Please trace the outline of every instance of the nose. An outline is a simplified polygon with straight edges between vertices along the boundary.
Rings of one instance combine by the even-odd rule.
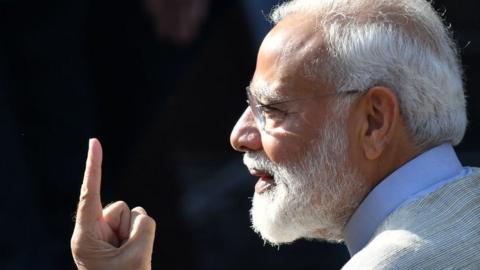
[[[260,150],[262,148],[260,131],[258,129],[254,118],[250,108],[247,108],[237,122],[232,131],[230,137],[230,142],[232,146],[235,150],[243,152]]]

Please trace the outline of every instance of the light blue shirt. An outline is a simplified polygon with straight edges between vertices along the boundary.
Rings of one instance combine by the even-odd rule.
[[[450,144],[443,144],[425,152],[415,158],[402,166],[378,184],[366,197],[354,213],[348,222],[345,229],[345,243],[352,257],[364,247],[365,247],[375,231],[387,217],[391,213],[401,205],[424,196],[449,182],[460,178],[466,176],[472,172],[471,168],[462,166],[453,148]]]

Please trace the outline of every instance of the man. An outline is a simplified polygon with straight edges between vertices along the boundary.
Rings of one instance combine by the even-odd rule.
[[[335,242],[345,241],[352,257],[343,269],[448,269],[472,268],[480,264],[480,170],[461,166],[452,147],[462,140],[467,122],[460,64],[449,32],[429,3],[423,0],[295,0],[277,7],[272,16],[275,25],[263,42],[259,52],[255,73],[247,92],[249,105],[231,133],[231,143],[236,150],[244,152],[244,163],[252,174],[258,177],[251,212],[253,226],[263,239],[273,245],[288,243],[300,238],[322,239]],[[94,141],[89,160],[84,186],[92,185],[94,189],[83,189],[79,210],[79,217],[72,241],[73,253],[78,265],[84,264],[86,269],[94,269],[100,263],[114,263],[124,259],[129,249],[145,247],[143,264],[148,270],[148,241],[152,241],[153,221],[144,213],[133,210],[131,215],[143,220],[128,228],[128,216],[123,214],[124,224],[107,208],[103,213],[98,199],[99,173],[92,174],[88,168],[99,170],[99,145]],[[111,227],[119,232],[107,259],[97,259],[99,252],[89,252],[89,246],[82,241],[83,215],[90,216],[92,221],[102,224],[102,217],[116,217]],[[85,206],[92,202],[96,204],[93,212]],[[148,240],[135,242],[142,237]]]

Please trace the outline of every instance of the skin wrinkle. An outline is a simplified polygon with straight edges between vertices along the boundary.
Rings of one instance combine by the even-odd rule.
[[[293,74],[286,73],[284,69],[288,69],[290,65],[297,65],[299,70],[303,70],[303,72],[299,74],[295,74],[295,77],[299,75],[310,82],[314,82],[320,85],[326,83],[318,75],[322,73],[317,69],[314,73],[309,67],[312,63],[305,61],[299,62],[293,59],[316,59],[316,63],[322,63],[322,56],[325,52],[325,47],[323,44],[323,36],[321,32],[313,31],[297,31],[295,35],[287,36],[287,33],[280,33],[278,38],[275,34],[275,28],[272,32],[268,34],[267,37],[273,36],[273,45],[267,45],[270,46],[281,44],[281,48],[276,50],[280,50],[280,54],[274,62],[278,72],[283,74],[286,76],[290,76]],[[292,14],[289,24],[295,19],[295,28],[310,29],[310,25],[314,22],[314,19],[302,15]],[[281,81],[287,81],[289,77],[286,77]]]

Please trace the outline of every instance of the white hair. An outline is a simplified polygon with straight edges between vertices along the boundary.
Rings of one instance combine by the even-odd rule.
[[[374,86],[385,86],[393,90],[400,102],[400,110],[412,138],[417,146],[427,148],[447,142],[456,145],[463,139],[467,123],[465,94],[463,89],[462,72],[455,44],[452,40],[450,31],[428,1],[420,0],[294,0],[279,5],[272,11],[271,18],[273,22],[277,23],[290,14],[301,12],[314,18],[318,29],[324,37],[326,54],[310,61],[311,72],[316,72],[318,76],[325,77],[340,91],[355,89],[366,90]],[[324,65],[320,70],[319,64]]]

